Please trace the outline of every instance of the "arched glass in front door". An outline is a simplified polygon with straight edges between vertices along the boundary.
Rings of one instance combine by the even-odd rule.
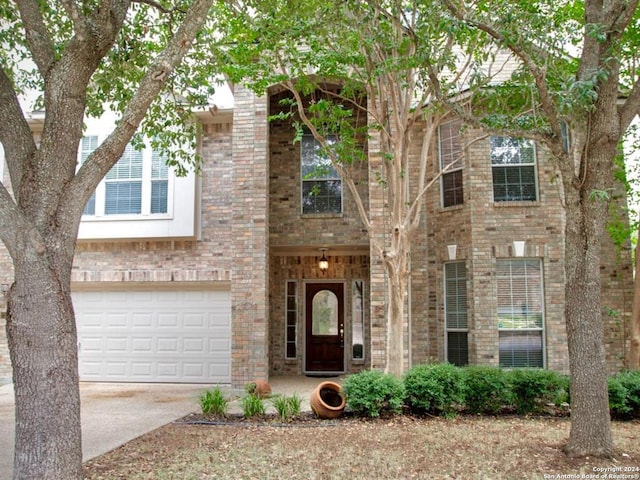
[[[338,335],[338,298],[331,290],[321,290],[313,297],[313,310],[312,331],[313,335]]]

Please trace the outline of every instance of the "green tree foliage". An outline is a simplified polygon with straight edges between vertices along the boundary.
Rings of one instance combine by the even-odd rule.
[[[84,206],[102,178],[118,160],[130,141],[140,144],[143,134],[164,151],[166,160],[181,174],[198,164],[193,152],[195,125],[189,122],[188,112],[193,105],[205,103],[215,83],[211,72],[216,60],[205,58],[216,18],[210,15],[212,0],[172,0],[133,2],[129,0],[58,1],[19,0],[0,3],[0,135],[11,184],[0,183],[0,236],[13,260],[14,281],[8,293],[7,328],[16,399],[16,422],[14,478],[80,479],[82,463],[76,329],[70,292],[71,271],[78,227]],[[86,116],[99,116],[106,109],[114,111],[118,119],[115,129],[78,169],[78,149]],[[40,109],[44,118],[36,140],[29,124],[31,109]]]
[[[476,69],[471,59],[476,54],[472,29],[451,30],[450,14],[432,2],[374,1],[313,1],[297,2],[253,0],[241,8],[230,8],[225,26],[227,36],[233,40],[226,50],[225,71],[234,82],[243,82],[259,94],[266,94],[270,86],[284,87],[289,93],[288,109],[278,115],[279,119],[290,119],[299,139],[303,127],[308,129],[322,146],[350,192],[371,241],[372,249],[382,261],[388,279],[387,344],[385,366],[388,372],[399,375],[404,371],[405,297],[410,271],[409,254],[423,211],[425,191],[439,179],[427,177],[427,161],[433,154],[434,139],[444,111],[435,99],[434,77],[445,88],[453,88]],[[362,160],[369,160],[370,176],[376,179],[384,197],[385,218],[374,217],[360,193],[354,171]],[[455,43],[456,34],[469,41]],[[412,155],[410,145],[420,152]],[[456,68],[462,58],[463,67]]]
[[[638,1],[475,0],[443,0],[412,2],[389,0],[330,2],[312,1],[299,3],[252,1],[245,10],[232,10],[225,24],[240,41],[228,50],[231,79],[247,81],[258,93],[279,82],[291,91],[298,108],[295,115],[322,141],[324,128],[334,128],[345,113],[356,112],[353,92],[365,92],[370,158],[380,159],[381,166],[372,173],[384,188],[391,219],[381,230],[360,207],[361,216],[389,277],[387,368],[396,373],[402,370],[402,343],[403,297],[409,267],[398,260],[407,257],[416,213],[420,211],[422,193],[409,198],[403,188],[407,167],[406,147],[418,139],[408,134],[419,120],[436,124],[445,110],[461,116],[467,124],[494,135],[533,138],[555,157],[566,215],[565,245],[566,301],[565,313],[572,369],[572,427],[568,450],[572,455],[610,454],[613,450],[608,413],[599,269],[603,239],[614,182],[614,162],[622,137],[640,107],[640,85],[636,69],[638,46]],[[323,87],[321,81],[334,80],[345,86],[341,96],[333,97],[332,107],[316,117],[301,107],[303,98]],[[331,156],[341,175],[349,174],[341,157]],[[424,147],[435,130],[426,127],[421,141]],[[637,360],[640,343],[634,342],[632,350]],[[428,183],[419,183],[417,191],[423,192]]]

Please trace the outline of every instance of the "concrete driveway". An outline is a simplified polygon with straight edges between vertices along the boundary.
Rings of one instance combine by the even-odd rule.
[[[193,412],[199,411],[198,397],[209,385],[174,384],[122,384],[80,383],[83,448],[83,460],[87,460],[107,452],[137,437]],[[14,436],[15,429],[13,384],[0,386],[0,479],[11,479],[13,470]]]
[[[194,412],[201,411],[198,400],[200,393],[213,386],[204,384],[117,384],[80,382],[83,455],[84,461],[103,454],[118,447],[135,438]],[[0,385],[0,479],[11,479],[13,470],[14,437],[15,425],[13,384]],[[269,381],[273,394],[298,395],[302,398],[302,411],[310,411],[309,396],[318,384],[327,379],[301,376],[272,377]],[[240,399],[244,392],[227,390],[230,400],[229,413],[241,412]],[[267,404],[267,411],[273,411],[273,407]],[[328,378],[339,383],[342,379]]]

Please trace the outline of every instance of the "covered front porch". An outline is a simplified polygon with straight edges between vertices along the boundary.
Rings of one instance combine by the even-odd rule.
[[[368,246],[332,247],[274,247],[270,258],[269,350],[270,378],[295,375],[308,376],[338,375],[357,372],[370,366],[369,261]],[[326,260],[326,268],[319,268],[323,255]]]

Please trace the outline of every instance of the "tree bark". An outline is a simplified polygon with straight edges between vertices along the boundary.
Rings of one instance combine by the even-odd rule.
[[[85,13],[92,18],[74,18],[75,34],[63,47],[46,40],[46,34],[26,35],[25,39],[44,80],[45,122],[37,147],[21,110],[11,81],[4,71],[0,75],[0,98],[10,101],[0,102],[0,139],[4,145],[13,188],[12,195],[0,181],[0,238],[9,250],[14,265],[14,281],[8,294],[7,313],[7,333],[13,372],[16,412],[14,479],[53,480],[80,480],[82,476],[82,453],[76,325],[70,291],[70,278],[76,239],[82,210],[89,196],[109,169],[116,163],[138,127],[152,102],[162,90],[174,69],[182,60],[205,21],[212,4],[212,0],[193,0],[182,22],[154,63],[149,65],[115,130],[87,160],[76,175],[78,146],[82,133],[88,83],[103,57],[107,54],[120,30],[130,2],[108,2]],[[23,25],[27,32],[41,31],[45,26],[44,17],[35,2],[18,2]],[[59,59],[54,58],[59,46]]]
[[[387,332],[387,343],[386,352],[387,358],[385,372],[400,378],[405,371],[404,352],[405,297],[407,290],[407,281],[408,273],[405,261],[397,257],[394,262],[385,261],[388,278]],[[405,258],[408,253],[403,249],[397,250],[397,256]]]
[[[15,280],[8,294],[7,332],[13,370],[16,430],[13,479],[45,479],[68,480],[82,477],[82,460],[76,329],[68,285],[53,266],[57,261],[51,262],[48,252],[41,252],[31,249],[26,253],[27,261],[15,261]]]
[[[611,456],[614,452],[610,419],[604,339],[604,326],[601,309],[601,278],[600,271],[602,240],[608,216],[609,204],[608,197],[594,195],[598,192],[606,192],[607,186],[612,184],[612,166],[610,160],[614,156],[601,153],[595,154],[598,145],[591,144],[593,154],[589,159],[591,169],[586,179],[581,182],[565,184],[566,213],[565,242],[565,271],[566,277],[565,300],[565,312],[570,366],[571,424],[569,441],[565,448],[569,456]]]

